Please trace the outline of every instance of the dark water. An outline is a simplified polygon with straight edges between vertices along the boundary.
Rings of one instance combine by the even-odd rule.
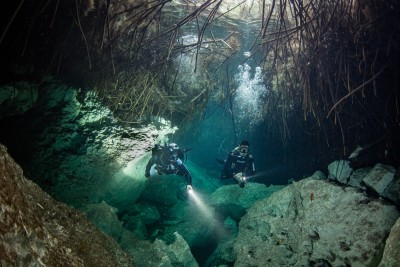
[[[311,163],[319,160],[307,158],[307,152],[311,152],[311,148],[295,138],[291,140],[291,144],[285,144],[280,136],[272,135],[273,130],[269,128],[271,124],[267,120],[263,105],[271,92],[270,78],[259,65],[261,55],[254,53],[253,45],[261,27],[261,21],[243,18],[243,20],[225,19],[221,21],[216,21],[205,30],[204,38],[223,38],[232,33],[236,34],[240,48],[233,54],[223,67],[224,74],[220,77],[218,90],[225,93],[224,101],[209,103],[206,112],[189,125],[181,128],[171,139],[182,147],[188,147],[193,149],[187,154],[190,160],[214,174],[218,177],[222,167],[216,159],[226,159],[228,153],[232,150],[243,140],[248,140],[250,144],[250,150],[254,158],[258,175],[254,177],[253,181],[268,184],[287,184],[288,180],[302,178],[313,173],[317,169],[325,166]],[[187,74],[188,78],[192,76],[191,72]],[[229,97],[226,92],[233,92]],[[188,32],[195,29],[187,28]]]
[[[295,148],[297,149],[284,150],[282,142],[279,137],[272,137],[267,134],[268,126],[264,123],[260,122],[260,124],[255,126],[249,125],[240,127],[248,127],[248,129],[234,129],[231,114],[216,105],[210,105],[208,111],[213,114],[204,120],[196,123],[187,128],[181,130],[170,139],[184,147],[190,147],[192,150],[187,153],[188,160],[192,161],[216,176],[219,176],[222,166],[217,161],[217,159],[226,159],[228,153],[232,150],[243,140],[248,140],[250,143],[250,150],[255,160],[257,174],[251,181],[268,184],[287,184],[289,179],[300,179],[316,171],[317,165],[309,164],[314,160],[305,157],[306,154],[302,146]]]

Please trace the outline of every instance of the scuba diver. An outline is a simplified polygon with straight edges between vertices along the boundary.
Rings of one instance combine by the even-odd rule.
[[[172,174],[176,174],[181,176],[185,176],[186,181],[187,185],[186,187],[188,191],[192,190],[192,178],[190,173],[183,161],[184,159],[184,153],[190,149],[180,149],[176,143],[172,143],[164,146],[156,145],[152,150],[152,156],[146,166],[145,173],[145,177],[148,178],[155,175],[160,175],[165,174],[167,175]]]
[[[238,147],[229,153],[227,160],[224,161],[218,160],[219,162],[224,164],[221,174],[221,179],[234,178],[242,189],[245,186],[246,180],[249,176],[255,174],[255,169],[254,160],[252,156],[249,151],[249,145],[250,147],[249,141],[243,140]]]

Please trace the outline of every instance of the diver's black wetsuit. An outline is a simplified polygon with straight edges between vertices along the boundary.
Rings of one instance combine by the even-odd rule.
[[[145,174],[146,178],[150,176],[150,171],[151,167],[155,164],[155,168],[158,174],[176,174],[181,176],[185,176],[186,181],[187,185],[192,185],[192,179],[191,175],[189,171],[183,162],[183,153],[172,148],[174,147],[166,146],[154,152],[151,159],[149,161],[146,166]]]
[[[254,160],[251,154],[249,153],[245,156],[244,157],[240,155],[239,150],[237,147],[236,149],[229,153],[228,157],[224,165],[224,167],[221,174],[221,179],[225,179],[232,178],[237,173],[242,172],[244,176],[249,176],[254,174],[255,173],[255,169]]]

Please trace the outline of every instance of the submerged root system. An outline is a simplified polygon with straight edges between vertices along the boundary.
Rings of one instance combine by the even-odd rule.
[[[20,63],[35,62],[35,67],[41,75],[55,74],[73,83],[96,89],[103,100],[118,116],[127,121],[142,121],[151,115],[168,116],[182,121],[187,121],[206,107],[209,100],[218,98],[228,107],[235,90],[228,85],[231,77],[224,67],[242,49],[241,38],[234,29],[222,37],[209,30],[231,12],[241,13],[245,8],[257,10],[261,27],[253,41],[248,59],[254,59],[264,68],[266,85],[272,91],[263,101],[264,117],[272,134],[280,135],[284,144],[301,136],[316,136],[319,142],[330,148],[341,147],[343,157],[352,149],[349,144],[367,146],[381,140],[381,146],[395,151],[400,145],[396,137],[400,135],[399,80],[400,5],[398,1],[350,0],[291,0],[240,1],[235,5],[223,8],[225,2],[220,0],[190,1],[145,1],[79,0],[57,1],[42,0],[26,2],[22,0],[9,7],[6,25],[1,32],[0,43],[4,56],[4,65],[14,63],[14,55],[24,55]],[[189,28],[193,38],[189,41],[182,38]],[[217,84],[218,80],[225,80],[228,86]],[[16,44],[5,48],[5,43]]]

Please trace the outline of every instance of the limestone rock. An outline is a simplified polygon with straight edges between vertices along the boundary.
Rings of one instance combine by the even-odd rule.
[[[239,233],[235,245],[235,251],[237,255],[235,266],[351,266],[375,266],[379,263],[385,240],[389,231],[399,216],[399,212],[395,206],[383,201],[369,198],[356,189],[349,187],[343,188],[325,181],[308,178],[295,183],[258,202],[250,208],[240,222],[239,227]]]
[[[168,242],[162,241],[164,240],[156,239],[152,244],[148,241],[137,240],[134,242],[132,242],[130,247],[127,247],[128,253],[135,258],[135,266],[158,267],[186,266],[189,267],[197,267],[198,265],[192,254],[188,245],[182,237],[178,233],[174,233],[172,239]]]
[[[159,220],[160,218],[160,214],[155,206],[151,205],[147,203],[137,203],[129,208],[125,211],[125,215],[130,221],[133,217],[136,220],[141,220],[146,224],[150,224],[155,222]]]
[[[400,219],[398,219],[394,226],[392,228],[390,232],[390,234],[387,240],[386,239],[386,244],[381,262],[379,263],[378,267],[395,267],[399,266],[400,260]]]
[[[392,166],[384,165],[380,164],[376,164],[372,170],[363,178],[363,183],[369,188],[373,190],[383,197],[391,201],[400,207],[400,178],[398,174]]]
[[[224,242],[220,243],[219,243],[217,247],[207,261],[206,266],[232,266],[236,259],[236,254],[234,250],[234,246],[235,240],[231,239]]]
[[[179,233],[175,232],[174,234],[174,238],[173,242],[167,244],[160,240],[156,240],[153,245],[160,247],[162,251],[164,251],[168,256],[171,266],[181,266],[194,267],[199,266],[194,258],[188,245]]]
[[[363,181],[364,177],[366,177],[371,170],[371,168],[360,168],[362,169],[357,169],[353,171],[350,177],[350,179],[347,185],[351,186],[355,188],[358,188],[365,191],[367,189]]]
[[[166,206],[170,206],[174,204],[178,201],[178,195],[184,188],[184,178],[180,176],[176,175],[161,175],[159,176],[154,176],[150,177],[146,183],[146,187],[144,189],[141,194],[140,199],[147,201],[161,204]]]
[[[284,186],[272,186],[268,187],[262,184],[254,183],[247,183],[245,187],[241,188],[237,185],[228,185],[220,187],[211,195],[210,202],[211,205],[216,208],[218,212],[219,212],[227,217],[229,216],[237,221],[245,214],[247,208],[251,206],[258,200],[265,198],[269,196],[276,191],[282,188]]]
[[[363,182],[370,188],[377,192],[378,194],[382,195],[386,188],[392,183],[394,179],[395,169],[391,166],[384,165],[380,164],[376,164],[373,169],[369,172],[367,176],[363,178]]]
[[[348,175],[341,175],[343,176],[340,182],[343,184],[366,191],[371,190],[375,192],[380,196],[395,203],[400,208],[400,180],[399,175],[396,175],[394,167],[386,165],[383,165],[378,163],[372,168],[362,168],[352,171],[349,179],[343,177]],[[329,179],[337,179],[332,173]],[[338,166],[341,164],[338,163],[334,166]],[[333,167],[330,168],[333,170]]]
[[[238,226],[236,222],[229,217],[224,221],[224,229],[218,229],[219,232],[222,232],[217,246],[213,252],[209,257],[206,262],[206,266],[226,266],[224,265],[230,266],[234,263],[236,259],[236,255],[234,251],[234,243],[238,233]]]
[[[398,169],[395,175],[393,180],[385,190],[382,195],[384,197],[387,199],[391,200],[394,203],[400,208],[400,169]]]
[[[122,222],[118,218],[116,214],[117,210],[107,204],[107,203],[103,201],[98,204],[91,204],[86,207],[85,213],[88,219],[100,229],[105,233],[114,238],[118,242],[122,235],[123,231]]]
[[[30,178],[40,185],[44,190],[61,201],[76,208],[84,208],[89,204],[94,204],[104,200],[110,205],[121,210],[133,204],[140,195],[145,186],[144,167],[154,143],[164,140],[167,134],[175,132],[176,128],[165,122],[159,122],[157,127],[151,124],[140,126],[124,125],[114,117],[112,112],[101,103],[94,92],[87,92],[52,82],[43,84],[38,97],[37,104],[31,111],[26,119],[26,134],[30,139],[30,147],[26,149],[27,165],[23,167],[35,175]]]
[[[141,203],[137,203],[127,209],[122,217],[122,221],[124,222],[124,227],[135,234],[143,239],[147,239],[148,235],[146,225],[151,224],[157,222],[160,218],[160,214],[155,206],[148,204]]]
[[[21,169],[6,152],[6,148],[0,144],[0,260],[1,266],[132,266],[132,258],[122,250],[113,239],[105,235],[89,222],[83,214],[55,200],[41,190],[39,186],[24,177]]]
[[[168,211],[167,217],[163,224],[163,234],[162,238],[165,240],[170,240],[176,231],[178,233],[183,237],[190,247],[197,246],[204,246],[211,239],[217,224],[216,215],[214,209],[206,203],[204,199],[194,202],[194,200],[188,199],[184,201],[179,201],[172,206]],[[199,195],[197,199],[201,199]]]
[[[326,180],[327,178],[325,174],[323,172],[319,171],[315,171],[312,175],[311,177],[315,179],[322,180]]]
[[[329,173],[328,178],[333,180],[337,180],[339,182],[343,184],[347,184],[349,180],[351,174],[353,170],[350,166],[350,162],[345,160],[340,160],[332,162],[328,166],[328,171]]]
[[[0,86],[0,119],[11,116],[19,115],[23,114],[30,109],[35,106],[38,96],[38,84],[30,84],[26,82],[16,82],[16,83],[3,86]]]

